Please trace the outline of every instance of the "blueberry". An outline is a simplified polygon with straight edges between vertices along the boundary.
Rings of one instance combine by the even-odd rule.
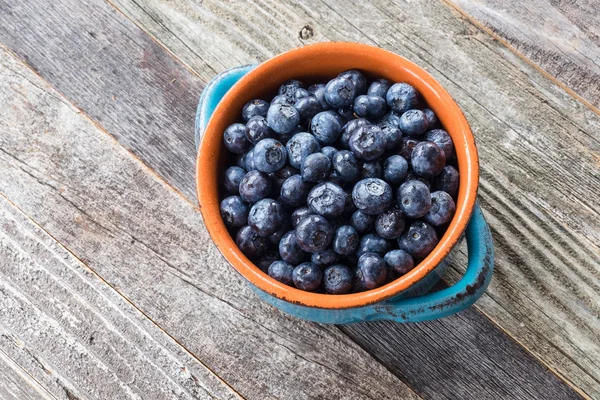
[[[289,97],[294,97],[296,91],[299,89],[303,88],[303,84],[300,81],[291,79],[285,82],[279,87],[278,92],[279,95],[283,95]]]
[[[367,289],[374,289],[380,286],[385,282],[387,274],[386,265],[381,256],[375,253],[366,253],[359,257],[358,263],[357,276]]]
[[[311,262],[315,265],[320,267],[324,267],[328,265],[331,265],[336,262],[338,258],[338,255],[333,249],[329,248],[322,251],[312,253]]]
[[[435,128],[438,122],[438,119],[434,112],[430,109],[425,108],[425,109],[421,110],[424,112],[428,125],[428,129],[430,130]]]
[[[307,203],[309,208],[312,212],[328,218],[335,217],[342,215],[344,211],[346,195],[343,189],[337,184],[330,182],[323,182],[316,185],[309,193],[307,199]]]
[[[305,182],[300,175],[293,175],[284,181],[281,187],[280,194],[280,199],[281,203],[287,206],[293,207],[297,207],[305,203],[308,193],[310,189],[310,185]]]
[[[375,160],[381,156],[385,150],[385,144],[382,132],[378,126],[372,125],[365,125],[354,130],[349,139],[349,145],[350,149],[358,158],[369,161]]]
[[[443,191],[449,194],[454,199],[458,198],[457,197],[459,186],[459,172],[453,167],[447,164],[444,168],[440,174],[435,177],[433,184],[433,189],[436,191]]]
[[[346,215],[350,215],[356,211],[357,211],[357,209],[352,199],[352,187],[347,187],[349,188],[344,189],[346,198],[345,199],[344,214]]]
[[[383,179],[383,170],[381,164],[377,161],[373,161],[371,162],[365,162],[361,163],[360,170],[359,178],[362,179],[372,178],[376,178]]]
[[[388,182],[390,185],[397,186],[403,181],[407,174],[408,170],[408,163],[402,156],[398,155],[394,155],[385,160],[383,170],[383,174],[384,180]]]
[[[316,252],[324,250],[329,246],[333,238],[333,229],[329,222],[323,216],[317,215],[311,215],[301,220],[298,224],[295,231],[296,240],[301,249],[308,252]]]
[[[422,112],[424,111],[412,109],[405,112],[400,118],[400,128],[402,132],[410,136],[421,136],[427,129],[428,123],[425,114]]]
[[[406,216],[410,218],[420,218],[427,214],[431,206],[430,192],[427,186],[423,182],[416,180],[411,180],[402,184],[398,190],[397,197],[397,202],[399,207]]]
[[[255,167],[260,171],[267,173],[272,173],[282,168],[285,164],[287,160],[287,152],[284,146],[275,139],[267,138],[257,143],[253,150]]]
[[[270,243],[278,246],[285,233],[286,233],[292,229],[291,223],[289,215],[286,212],[284,215],[284,220],[282,226],[275,232],[268,237]]]
[[[360,181],[354,186],[352,194],[353,201],[357,208],[368,214],[373,215],[379,214],[386,210],[391,206],[393,199],[392,189],[389,184],[382,180],[377,178],[368,178]]]
[[[294,265],[300,264],[302,262],[306,259],[307,255],[300,247],[296,239],[295,231],[289,231],[284,234],[278,245],[279,253],[281,257],[284,261],[288,262]]]
[[[302,164],[301,168],[301,172],[302,178],[305,182],[314,182],[312,183],[321,182],[326,180],[331,172],[331,161],[325,154],[318,152],[319,153],[314,153],[307,156]]]
[[[278,134],[284,134],[292,132],[296,128],[300,121],[300,113],[291,105],[281,104],[270,105],[267,115],[267,121],[269,126]]]
[[[402,211],[396,208],[392,208],[378,216],[375,223],[375,228],[378,235],[385,239],[396,239],[404,232],[405,228],[405,220]]]
[[[389,107],[394,111],[400,115],[409,110],[417,107],[419,102],[418,92],[411,85],[404,83],[396,83],[390,87],[386,95],[386,100]]]
[[[324,154],[332,161],[335,154],[338,150],[334,147],[330,146],[326,146],[321,149],[321,152]]]
[[[255,116],[250,118],[246,124],[245,130],[245,134],[247,138],[251,143],[256,144],[260,141],[266,138],[275,138],[275,133],[269,126],[266,119],[261,116]]]
[[[446,160],[444,151],[435,143],[426,141],[427,142],[422,142],[416,145],[411,155],[411,166],[416,173],[425,178],[430,179],[438,175],[444,169]]]
[[[272,263],[268,268],[268,275],[274,279],[289,286],[293,286],[293,273],[294,267],[290,264],[284,261],[279,260]]]
[[[363,118],[359,118],[357,119],[353,119],[348,122],[343,126],[341,135],[339,139],[340,146],[344,149],[350,149],[349,144],[349,140],[352,133],[359,127],[364,126],[369,124],[369,121]]]
[[[337,253],[343,255],[348,255],[353,253],[357,250],[359,243],[359,237],[358,233],[354,227],[347,225],[343,225],[336,229],[332,245],[333,250]]]
[[[387,110],[387,106],[385,100],[382,98],[377,96],[361,95],[354,100],[353,107],[354,113],[359,117],[370,119],[376,119],[381,118],[385,114]]]
[[[431,207],[428,213],[424,217],[425,221],[434,226],[441,226],[450,222],[454,216],[455,210],[455,204],[451,196],[447,193],[443,191],[436,191],[431,194]]]
[[[312,94],[305,89],[303,88],[299,88],[297,89],[296,89],[293,95],[293,97],[296,101],[308,96]]]
[[[300,115],[300,119],[302,123],[307,123],[317,114],[322,111],[322,107],[320,103],[317,98],[313,95],[309,95],[299,99],[295,102],[294,106]]]
[[[357,159],[353,153],[347,150],[341,150],[336,153],[333,157],[332,164],[333,170],[336,174],[337,177],[343,181],[348,182],[353,182],[357,180],[359,176],[360,171],[360,167],[359,163]]]
[[[350,106],[353,102],[356,95],[356,88],[352,80],[341,77],[337,77],[327,83],[324,94],[325,99],[331,107],[338,109]]]
[[[247,224],[249,209],[248,205],[244,202],[240,196],[229,196],[222,200],[220,204],[220,212],[224,222],[227,226],[234,227],[241,227]]]
[[[400,143],[400,148],[399,155],[406,159],[409,164],[411,163],[411,156],[415,146],[420,143],[420,140],[414,139],[416,138],[406,137],[402,137]]]
[[[223,136],[224,143],[227,149],[231,152],[236,154],[240,154],[246,152],[250,148],[251,144],[246,137],[246,129],[244,125],[239,123],[234,123],[225,129]]]
[[[324,269],[323,276],[323,286],[326,293],[333,294],[342,294],[349,293],[352,288],[353,275],[351,270],[347,266],[340,264],[335,264]]]
[[[427,223],[422,221],[415,221],[410,226],[406,232],[398,239],[398,245],[400,249],[405,251],[411,255],[415,259],[423,259],[432,251],[438,242],[438,238],[435,229]]]
[[[372,230],[374,225],[375,217],[371,215],[364,213],[363,211],[357,210],[351,215],[350,222],[351,226],[355,228],[358,233],[364,233],[368,232]]]
[[[261,236],[266,237],[274,233],[283,225],[284,213],[279,203],[272,199],[267,198],[259,201],[251,207],[248,217],[248,224],[255,232]]]
[[[388,269],[401,276],[407,273],[414,268],[414,261],[411,255],[402,250],[396,249],[385,254],[384,259]]]
[[[246,160],[248,152],[245,152],[238,155],[237,154],[236,161],[236,165],[241,168],[245,170],[246,168]]]
[[[428,179],[424,178],[417,174],[411,169],[409,169],[407,174],[404,180],[404,182],[413,181],[419,181],[425,184],[430,191],[431,191],[431,183]]]
[[[283,183],[291,176],[299,174],[299,170],[289,165],[285,165],[285,166],[271,174],[270,175],[271,179],[273,183],[273,193],[280,193]]]
[[[445,159],[448,160],[452,157],[454,150],[454,145],[452,139],[448,133],[448,132],[442,129],[433,129],[425,134],[425,140],[432,142],[436,144],[443,150],[445,155]]]
[[[337,114],[342,118],[342,125],[346,124],[349,121],[355,118],[354,113],[353,106],[348,106],[350,107],[345,107],[337,110]]]
[[[301,220],[310,215],[311,215],[311,210],[307,207],[302,207],[294,210],[291,216],[291,220],[292,226],[295,229]]]
[[[261,99],[252,100],[245,104],[242,110],[242,118],[246,123],[251,117],[257,116],[266,117],[269,106],[269,103]]]
[[[243,178],[246,173],[244,169],[237,166],[232,166],[227,169],[224,174],[224,185],[227,192],[235,194],[239,194],[239,185]]]
[[[246,158],[245,160],[246,164],[245,168],[247,171],[248,172],[256,170],[256,167],[254,161],[254,150],[252,147],[246,154]]]
[[[298,265],[293,271],[293,281],[295,286],[299,289],[307,291],[313,291],[317,290],[320,286],[322,281],[323,275],[321,269],[317,266],[309,262]]]
[[[267,251],[268,247],[268,242],[267,238],[259,236],[250,226],[243,226],[238,232],[236,236],[236,244],[240,249],[247,257],[251,259],[255,259],[263,255]]]
[[[271,107],[277,104],[281,104],[293,106],[294,105],[296,101],[294,97],[293,96],[279,95],[274,97],[271,101],[270,105]]]
[[[390,243],[385,239],[381,237],[376,234],[365,234],[361,239],[358,247],[356,253],[357,256],[360,257],[364,254],[369,252],[378,254],[382,256],[388,251],[390,247]]]
[[[308,91],[314,95],[316,97],[320,104],[322,109],[326,110],[332,107],[327,102],[325,98],[325,93],[326,85],[321,83],[322,84],[318,84],[312,85],[308,88]]]
[[[366,93],[368,88],[368,84],[366,78],[360,71],[356,70],[348,70],[339,74],[338,77],[350,79],[354,85],[355,89],[356,95],[361,95]]]
[[[311,122],[311,131],[319,143],[324,144],[333,144],[338,138],[341,132],[343,125],[334,111],[329,110],[321,112],[315,115]]]
[[[272,183],[267,174],[256,170],[246,173],[239,185],[239,192],[242,199],[247,202],[254,203],[269,196],[272,190]]]
[[[256,260],[255,261],[255,265],[262,271],[266,273],[268,272],[268,269],[271,264],[279,260],[279,257],[277,252],[271,249],[267,249],[267,251],[261,257]]]
[[[289,163],[294,167],[300,169],[305,158],[309,155],[313,153],[319,152],[321,147],[313,135],[305,132],[301,132],[296,134],[290,139],[286,145]]]
[[[381,130],[385,141],[385,146],[386,150],[391,150],[398,149],[400,146],[403,133],[400,127],[400,116],[393,112],[389,112],[380,119],[377,123]]]
[[[372,82],[367,90],[367,94],[372,96],[376,96],[380,97],[384,99],[386,98],[386,94],[392,84],[391,82],[385,79],[379,79]]]

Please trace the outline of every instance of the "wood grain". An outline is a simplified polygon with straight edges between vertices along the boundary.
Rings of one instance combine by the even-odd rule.
[[[20,399],[25,400],[36,399],[53,399],[50,393],[46,391],[17,364],[11,359],[0,349],[0,381],[0,399],[5,400],[9,400]]]
[[[191,198],[195,197],[195,191],[183,184],[193,180],[194,170],[188,167],[196,160],[193,137],[170,134],[174,125],[193,131],[194,110],[203,85],[197,77],[116,10],[102,1],[60,2],[41,3],[34,1],[0,0],[0,17],[3,43],[28,61],[37,73],[49,78],[53,86],[65,94],[74,105],[87,110],[90,117],[105,128],[127,148],[153,167],[162,176]],[[23,41],[18,43],[9,36],[9,31],[21,33]],[[85,17],[94,15],[94,22],[85,21]],[[84,47],[86,51],[85,57],[78,51]],[[129,133],[133,128],[139,133],[134,136]],[[76,76],[85,76],[87,81],[79,80]],[[62,64],[67,58],[74,62]],[[144,87],[143,94],[139,90]]]
[[[582,1],[560,0],[539,0],[527,2],[496,0],[450,0],[448,1],[489,29],[500,38],[575,92],[597,109],[600,108],[600,30],[600,3],[592,0]]]
[[[131,398],[234,399],[239,397],[209,370],[94,274],[78,260],[0,195],[0,307],[3,311],[0,315],[0,347],[3,353],[10,353],[13,359],[51,393],[53,398],[66,399],[100,398],[121,399]]]
[[[476,306],[557,373],[592,397],[600,395],[600,345],[596,339],[600,330],[600,306],[598,297],[600,260],[600,215],[595,193],[600,192],[599,153],[600,118],[501,44],[443,4],[433,1],[403,3],[379,1],[365,3],[361,2],[310,1],[297,4],[286,2],[147,1],[113,0],[115,5],[160,41],[204,78],[212,76],[212,70],[260,61],[287,49],[310,42],[326,40],[351,40],[375,44],[406,56],[428,70],[447,88],[463,109],[477,137],[482,164],[481,199],[491,221],[497,248],[497,272],[488,293]],[[456,263],[458,273],[462,270],[464,258]]]
[[[110,137],[65,102],[60,95],[13,58],[0,52],[0,110],[11,110],[0,114],[0,191],[20,209],[111,286],[135,305],[244,397],[260,399],[290,398],[297,399],[372,399],[419,398],[410,389],[336,328],[307,323],[287,316],[259,301],[239,276],[224,261],[208,237],[197,208],[161,180]],[[75,391],[99,391],[109,384],[100,379],[71,381]],[[91,328],[79,333],[81,354],[96,353],[94,349],[105,345],[104,341],[90,343]],[[117,375],[133,385],[132,373],[121,360],[113,360],[123,370]],[[22,291],[32,291],[31,297],[40,296],[36,287],[19,289],[24,284],[11,284],[17,295],[26,296]],[[80,286],[76,292],[90,301],[95,294]],[[68,317],[63,317],[56,330],[70,329]],[[155,344],[149,343],[141,353],[156,354]],[[14,324],[38,322],[16,315]],[[83,368],[94,368],[93,360],[83,361]],[[57,339],[47,338],[48,345],[58,346]],[[60,281],[76,279],[65,272]],[[57,288],[49,294],[64,297]],[[76,368],[66,360],[62,368]],[[35,348],[35,355],[44,350]]]

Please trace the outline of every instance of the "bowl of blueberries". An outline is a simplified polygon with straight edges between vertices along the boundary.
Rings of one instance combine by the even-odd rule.
[[[482,295],[491,279],[493,268],[493,242],[477,201],[479,162],[473,134],[459,107],[446,90],[422,68],[400,56],[380,48],[354,43],[320,43],[292,50],[259,64],[233,68],[218,75],[207,85],[201,97],[196,118],[197,170],[197,193],[206,228],[221,254],[250,284],[260,298],[296,317],[323,323],[346,323],[384,319],[402,322],[416,322],[448,316],[470,306]],[[451,254],[463,237],[467,240],[468,260],[464,276],[453,285],[432,291],[450,262]]]

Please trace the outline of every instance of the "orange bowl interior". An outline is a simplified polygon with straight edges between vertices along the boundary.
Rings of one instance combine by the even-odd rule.
[[[476,201],[479,169],[476,149],[473,136],[464,115],[446,90],[428,73],[413,63],[398,55],[376,47],[353,43],[320,43],[292,50],[277,56],[261,64],[238,81],[219,103],[203,135],[198,155],[196,177],[198,199],[206,227],[220,252],[234,268],[254,285],[273,296],[287,301],[312,307],[335,309],[363,306],[385,300],[411,287],[433,270],[447,255],[457,243],[468,222]],[[307,292],[283,284],[271,278],[260,270],[239,250],[224,224],[219,211],[221,182],[227,156],[222,139],[223,130],[229,125],[240,120],[243,105],[251,99],[259,98],[268,99],[274,95],[282,82],[291,79],[297,79],[307,83],[324,82],[349,69],[359,69],[370,78],[385,78],[393,82],[406,82],[417,89],[437,116],[454,141],[460,176],[460,183],[455,215],[447,230],[433,251],[410,272],[394,281],[379,288],[360,293],[333,295]]]

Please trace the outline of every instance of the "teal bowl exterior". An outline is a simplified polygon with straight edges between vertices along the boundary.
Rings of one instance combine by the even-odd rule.
[[[454,285],[432,293],[428,293],[444,274],[457,247],[430,273],[411,287],[391,298],[381,302],[360,307],[341,309],[332,309],[312,307],[291,303],[271,295],[251,284],[252,288],[261,299],[281,310],[296,317],[314,322],[340,324],[380,320],[391,320],[402,323],[411,322],[418,322],[440,318],[456,313],[471,306],[484,293],[492,278],[494,262],[494,251],[491,233],[477,202],[465,232],[468,250],[468,264],[464,276]],[[200,98],[196,117],[195,136],[196,146],[198,149],[204,131],[219,101],[232,86],[243,76],[256,66],[248,65],[227,70],[213,78],[205,88]]]

